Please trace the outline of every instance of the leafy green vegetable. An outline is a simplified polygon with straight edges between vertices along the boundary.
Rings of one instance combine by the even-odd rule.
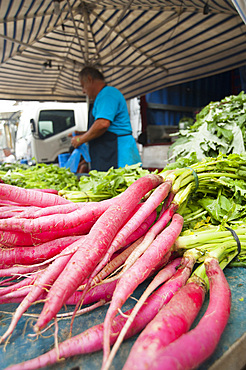
[[[246,255],[246,239],[245,235],[246,227],[246,223],[240,223],[242,224],[228,228],[222,225],[214,226],[216,225],[206,225],[197,230],[193,229],[182,231],[180,235],[176,240],[174,246],[174,250],[179,251],[192,250],[190,251],[196,250],[197,252],[201,252],[200,257],[196,260],[199,262],[203,262],[205,256],[209,254],[219,257],[220,262],[225,259],[224,263],[232,262],[230,265],[240,266],[245,267]],[[234,230],[240,242],[241,249],[238,249],[238,244],[230,230]]]
[[[169,170],[173,170],[179,168],[183,168],[191,166],[193,164],[198,162],[198,160],[195,152],[191,152],[189,157],[178,157],[176,161],[172,163],[167,164],[164,169],[164,171]]]
[[[5,183],[18,186],[25,188],[41,188],[46,189],[48,188],[58,190],[60,195],[75,202],[86,201],[98,201],[116,196],[125,190],[137,179],[149,173],[149,171],[144,169],[138,164],[129,166],[127,165],[123,168],[114,169],[113,167],[106,172],[98,171],[94,170],[89,172],[89,176],[81,176],[80,179],[68,169],[52,164],[49,165],[41,163],[31,166],[16,163],[14,164],[6,164],[0,165],[0,178]]]
[[[149,173],[149,171],[142,168],[139,163],[131,166],[126,165],[125,167],[116,169],[112,167],[106,172],[98,171],[94,170],[90,172],[88,177],[84,176],[80,178],[80,182],[79,183],[80,189],[85,191],[93,189],[95,193],[101,192],[102,190],[107,191],[115,195],[116,195],[123,191],[139,178]]]
[[[64,190],[58,193],[67,199],[77,202],[82,201],[98,201],[116,196],[128,188],[134,181],[143,176],[150,173],[149,171],[142,168],[139,163],[131,166],[126,165],[125,167],[116,169],[112,167],[107,172],[99,171],[94,170],[89,172],[89,176],[81,176],[79,183],[79,187],[80,191],[76,191],[76,192]]]
[[[16,163],[11,165],[5,164],[0,165],[0,177],[4,183],[21,187],[25,188],[54,189],[59,191],[61,189],[78,190],[78,177],[69,170],[65,168],[52,164],[46,165],[48,164],[41,163],[31,166]]]
[[[169,151],[170,159],[182,157],[190,157],[194,152],[198,160],[201,160],[205,157],[217,157],[219,153],[226,154],[236,153],[240,154],[245,152],[246,140],[245,125],[246,127],[246,94],[242,91],[238,96],[232,95],[217,102],[211,102],[196,115],[196,120],[194,124],[190,126],[185,130],[180,130],[178,139],[171,145]]]
[[[239,222],[246,222],[246,153],[240,154],[235,154],[225,155],[221,154],[215,158],[208,157],[199,162],[196,160],[196,156],[193,155],[189,158],[179,158],[176,162],[169,165],[163,169],[160,173],[165,178],[171,176],[175,178],[172,188],[175,194],[175,197],[180,205],[179,212],[184,218],[184,229],[195,229],[208,224],[218,225],[219,224],[236,224]]]

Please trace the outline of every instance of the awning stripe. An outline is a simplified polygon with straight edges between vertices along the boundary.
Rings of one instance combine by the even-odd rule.
[[[144,94],[168,86],[226,71],[230,68],[237,68],[245,64],[245,48],[246,26],[239,14],[232,0],[209,0],[209,13],[205,15],[203,11],[206,0],[133,0],[129,9],[121,16],[129,0],[92,0],[83,4],[82,10],[80,0],[70,1],[73,13],[72,18],[66,1],[60,1],[60,14],[54,14],[54,4],[52,0],[25,0],[20,1],[8,0],[1,5],[0,24],[0,99],[33,95],[33,100],[45,100],[50,93],[50,99],[60,99],[67,101],[84,99],[78,79],[78,72],[85,62],[82,58],[81,48],[88,48],[89,59],[103,70],[108,83],[118,87],[127,98]],[[83,12],[88,11],[88,45],[85,45]],[[74,27],[74,18],[80,40],[78,40]],[[51,68],[44,65],[51,60]],[[242,7],[240,0],[235,1]]]
[[[16,34],[16,21],[14,21],[13,26],[13,37],[15,40]],[[9,57],[11,57],[15,46],[15,45],[12,41],[11,49],[10,47]]]
[[[246,24],[246,4],[244,0],[232,0],[241,17],[245,24]]]

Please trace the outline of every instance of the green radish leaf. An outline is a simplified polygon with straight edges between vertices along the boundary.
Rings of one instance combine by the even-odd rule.
[[[169,148],[169,160],[175,159],[176,160],[180,157],[189,157],[193,151],[195,152],[198,160],[202,160],[205,157],[217,157],[221,153],[225,154],[236,153],[241,153],[245,152],[246,140],[245,128],[246,126],[246,95],[243,91],[236,96],[232,95],[216,102],[211,102],[196,115],[196,120],[194,124],[190,126],[185,130],[180,130],[178,138]]]

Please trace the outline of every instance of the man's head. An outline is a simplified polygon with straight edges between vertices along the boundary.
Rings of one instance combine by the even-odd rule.
[[[79,73],[79,79],[83,92],[90,98],[94,100],[100,90],[105,86],[105,82],[103,74],[100,71],[93,67],[84,67]]]
[[[12,153],[10,149],[11,148],[5,147],[7,148],[3,148],[3,150],[5,157],[7,157],[11,155]]]

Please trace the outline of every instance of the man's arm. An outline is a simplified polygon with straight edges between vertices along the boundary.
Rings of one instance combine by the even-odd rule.
[[[76,148],[82,144],[90,141],[99,137],[106,132],[110,125],[110,121],[109,120],[100,118],[100,119],[95,120],[90,129],[83,134],[72,137],[71,142],[72,146]]]

